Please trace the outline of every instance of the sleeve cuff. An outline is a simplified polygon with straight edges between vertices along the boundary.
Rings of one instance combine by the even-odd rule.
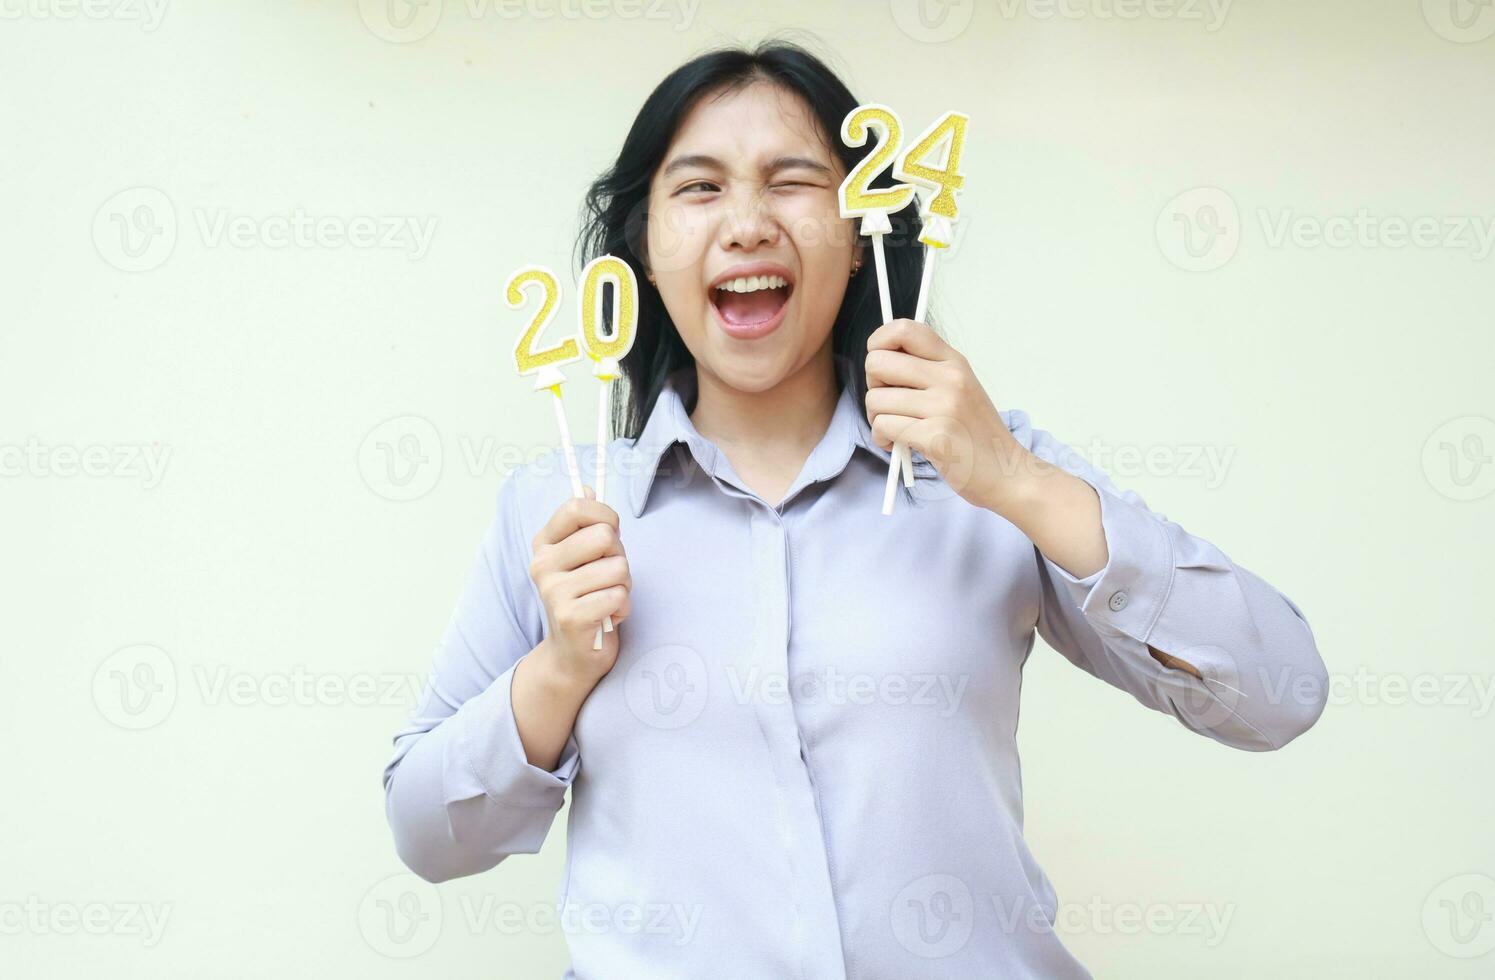
[[[1172,547],[1165,526],[1148,511],[1101,487],[1081,474],[1075,474],[1092,486],[1100,499],[1102,527],[1109,556],[1105,567],[1083,578],[1078,579],[1043,555],[1043,559],[1054,578],[1062,584],[1089,622],[1103,632],[1125,635],[1145,644],[1162,611],[1173,583],[1174,565]]]
[[[444,760],[444,801],[448,804],[484,794],[500,803],[514,807],[558,809],[581,761],[574,735],[569,737],[556,768],[548,772],[529,763],[518,732],[511,701],[511,685],[516,662],[481,694],[469,700],[449,722],[458,722]]]

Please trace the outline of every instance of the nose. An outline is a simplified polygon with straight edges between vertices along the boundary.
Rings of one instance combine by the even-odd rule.
[[[729,204],[724,214],[719,236],[719,244],[726,251],[751,251],[760,247],[777,245],[780,239],[781,231],[777,218],[766,204],[764,195],[744,188]]]

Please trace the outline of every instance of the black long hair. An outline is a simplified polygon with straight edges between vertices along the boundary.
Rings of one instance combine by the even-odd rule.
[[[859,103],[844,83],[824,62],[797,44],[775,39],[752,49],[728,48],[705,53],[675,69],[656,87],[643,104],[613,165],[594,181],[586,194],[577,246],[578,265],[609,253],[629,263],[639,284],[638,327],[633,348],[620,364],[625,381],[624,396],[613,403],[612,426],[616,435],[637,439],[671,371],[695,363],[674,325],[657,290],[647,281],[645,259],[650,184],[686,114],[706,95],[737,90],[757,81],[767,81],[801,97],[811,110],[829,146],[848,173],[874,145],[852,149],[838,138],[842,121]],[[839,383],[852,385],[860,405],[866,398],[865,360],[868,337],[882,322],[870,246],[860,272],[851,278],[832,331],[833,352],[844,357],[850,376],[841,376],[841,358],[836,358]],[[893,233],[883,236],[894,317],[913,317],[923,263],[917,205],[913,203],[891,217]],[[890,186],[893,182],[886,170],[870,186]]]

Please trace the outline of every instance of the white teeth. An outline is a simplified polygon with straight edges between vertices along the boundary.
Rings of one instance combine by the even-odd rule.
[[[720,290],[741,293],[746,293],[766,289],[786,288],[789,282],[783,277],[774,275],[766,276],[740,277],[720,283],[716,288]]]

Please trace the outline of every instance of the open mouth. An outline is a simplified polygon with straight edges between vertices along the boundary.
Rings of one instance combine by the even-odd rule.
[[[760,275],[736,276],[719,280],[710,288],[710,298],[723,328],[731,335],[741,337],[753,337],[765,335],[779,324],[793,287],[787,276],[769,273]]]

